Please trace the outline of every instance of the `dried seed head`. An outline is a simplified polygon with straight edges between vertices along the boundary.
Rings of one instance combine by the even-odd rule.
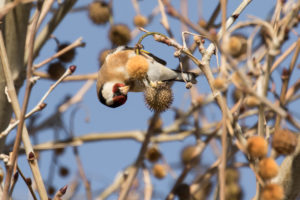
[[[135,16],[133,21],[135,26],[138,27],[144,27],[148,24],[148,20],[147,17],[146,17],[142,15],[137,15]]]
[[[49,186],[47,190],[47,191],[49,195],[53,195],[55,193],[56,189],[55,190],[54,186]]]
[[[200,19],[198,22],[199,26],[203,28],[206,28],[207,24],[207,23],[204,19]]]
[[[235,200],[241,200],[242,198],[242,191],[240,185],[237,183],[233,183],[226,185],[225,195],[225,199],[228,200],[226,199]]]
[[[278,174],[278,166],[274,159],[270,158],[263,158],[259,163],[259,173],[262,178],[266,180],[273,178]]]
[[[226,184],[237,183],[238,183],[240,175],[238,170],[234,168],[227,168],[225,173],[226,175]]]
[[[244,101],[245,105],[250,108],[256,107],[260,105],[260,101],[254,96],[247,96]]]
[[[147,60],[144,56],[140,55],[136,55],[132,57],[131,57],[126,64],[126,71],[127,71],[130,78],[135,79],[142,79],[146,77],[149,68],[149,64]]]
[[[110,54],[112,50],[110,49],[103,49],[99,54],[99,55],[98,59],[100,68],[104,63],[107,56],[108,55]]]
[[[178,196],[180,200],[181,199],[190,199],[191,194],[190,193],[190,186],[188,184],[182,183],[178,185],[177,185],[174,191],[174,194]]]
[[[152,167],[152,172],[155,177],[159,179],[163,179],[167,174],[167,171],[165,166],[161,164],[154,164],[153,169]]]
[[[181,155],[181,160],[184,165],[190,164],[194,165],[198,163],[199,162],[199,158],[200,150],[196,145],[190,145],[188,146],[187,146],[182,150]]]
[[[213,82],[213,86],[218,90],[223,91],[227,89],[227,80],[223,78],[220,77],[216,78]]]
[[[107,3],[103,2],[95,1],[89,5],[89,17],[92,21],[93,23],[98,24],[104,24],[108,22],[111,15],[111,11]]]
[[[247,141],[247,150],[251,157],[254,158],[262,158],[266,156],[267,155],[268,147],[267,141],[262,137],[260,136],[251,136]]]
[[[270,183],[270,184],[265,185],[263,189],[262,188],[261,199],[264,200],[283,200],[284,198],[284,192],[282,186],[281,186],[277,184]]]
[[[226,43],[226,48],[225,48],[231,56],[236,57],[240,57],[240,56],[245,54],[247,50],[247,41],[245,37],[246,36],[240,35],[234,35],[230,37],[227,44]]]
[[[158,112],[162,112],[168,109],[171,105],[173,101],[173,95],[172,91],[170,87],[167,83],[160,83],[155,87],[147,87],[147,88],[144,93],[144,98],[149,109]]]
[[[47,71],[51,79],[56,80],[57,80],[65,73],[66,69],[62,63],[60,62],[54,62],[56,63],[51,63],[48,67]]]
[[[237,88],[242,89],[246,87],[248,87],[248,85],[246,84],[250,83],[252,82],[247,78],[249,77],[246,77],[246,80],[241,77],[240,74],[241,73],[243,72],[237,73],[239,72],[234,72],[231,77],[231,79],[233,83]]]
[[[65,177],[69,175],[69,169],[67,167],[63,166],[62,165],[59,169],[59,172],[60,176]]]
[[[146,154],[146,158],[151,162],[157,162],[161,157],[161,153],[159,149],[156,145],[153,145],[147,149]]]
[[[74,48],[70,50],[58,57],[58,59],[62,62],[66,62],[64,63],[70,62],[74,59],[76,52]],[[64,44],[60,44],[57,48],[57,52],[65,48],[71,44],[69,43],[62,43]]]
[[[235,88],[232,94],[232,99],[234,102],[235,103],[236,103],[242,98],[244,94],[243,94],[242,90],[241,90],[237,88]]]
[[[117,24],[112,26],[111,27],[109,31],[109,38],[113,44],[118,46],[125,45],[131,40],[131,35],[130,30],[127,25],[121,24]]]
[[[276,131],[275,132],[273,136],[272,145],[272,146],[276,151],[277,153],[287,155],[293,153],[297,145],[297,141],[298,141],[297,137],[294,133],[287,129],[280,129]]]

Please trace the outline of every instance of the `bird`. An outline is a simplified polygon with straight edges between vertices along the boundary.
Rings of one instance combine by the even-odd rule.
[[[115,108],[125,104],[128,92],[144,92],[147,87],[151,87],[159,82],[163,82],[184,81],[194,83],[195,85],[197,74],[190,72],[182,72],[177,70],[171,69],[166,66],[167,63],[162,59],[145,50],[136,51],[136,48],[124,46],[120,46],[107,55],[102,65],[99,70],[96,88],[97,88],[97,95],[100,102],[108,107]],[[134,71],[134,70],[139,71],[140,69],[145,70],[144,73],[145,76],[139,77],[139,73]],[[144,68],[139,66],[139,61],[134,60],[134,58],[141,58],[142,65],[146,67]],[[138,66],[138,70],[132,67],[128,64],[131,59],[134,63],[130,65]]]

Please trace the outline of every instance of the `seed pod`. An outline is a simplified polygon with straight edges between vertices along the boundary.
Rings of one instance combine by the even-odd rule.
[[[262,188],[261,199],[264,200],[283,200],[284,196],[284,192],[282,186],[278,185],[278,184],[271,183],[266,185],[265,185],[263,189]]]
[[[213,86],[218,90],[223,91],[227,89],[227,84],[228,86],[226,79],[219,77],[217,78],[213,81]]]
[[[89,17],[92,21],[93,23],[98,24],[104,24],[108,22],[111,15],[111,11],[107,3],[101,1],[94,1],[96,2],[92,2],[89,6]]]
[[[273,178],[278,174],[278,166],[274,159],[270,158],[263,158],[259,163],[259,173],[262,178],[266,180]]]
[[[56,63],[52,63],[48,66],[48,70],[47,70],[49,75],[51,79],[56,80],[57,80],[65,73],[66,69],[64,66],[61,62],[54,62]]]
[[[69,172],[69,169],[67,167],[63,166],[62,165],[59,169],[59,174],[63,177],[64,177],[68,176]]]
[[[280,129],[276,131],[275,131],[272,142],[272,146],[276,151],[277,153],[287,155],[293,153],[297,145],[297,141],[298,141],[297,137],[294,133],[287,129]]]
[[[149,64],[147,60],[144,56],[140,55],[136,55],[130,58],[129,59],[126,64],[126,71],[127,71],[130,78],[135,79],[142,79],[146,77],[148,69],[149,69]]]
[[[160,164],[155,164],[152,169],[152,172],[155,177],[159,179],[163,179],[167,174],[167,171],[164,165]]]
[[[251,136],[247,141],[247,150],[251,157],[254,158],[261,158],[266,156],[267,155],[268,147],[267,141],[262,137],[260,136]]]
[[[244,102],[247,107],[251,108],[256,107],[260,105],[260,101],[254,96],[248,96],[246,97]]]
[[[70,50],[58,57],[58,58],[61,62],[65,62],[66,63],[71,62],[74,58],[76,53],[75,49],[72,49]],[[57,52],[61,50],[70,45],[70,43],[62,43],[64,44],[60,44],[57,49]]]
[[[153,145],[147,149],[146,153],[146,157],[149,161],[155,163],[153,162],[157,162],[161,157],[161,153],[158,147],[154,145]]]
[[[237,183],[231,183],[227,185],[226,186],[225,195],[225,199],[228,200],[241,200],[242,198],[242,191],[240,185]]]
[[[146,104],[147,104],[149,109],[158,112],[162,112],[168,109],[171,105],[173,101],[173,95],[172,91],[170,87],[167,83],[158,83],[157,86],[153,87],[147,87],[147,88],[144,93],[144,97]]]
[[[193,165],[198,163],[199,161],[199,156],[200,152],[198,147],[193,145],[188,145],[190,146],[187,146],[182,150],[181,155],[181,160],[184,165],[188,164],[192,164]]]
[[[238,170],[234,168],[227,168],[225,172],[226,180],[226,184],[237,183],[238,183],[240,175]]]
[[[133,21],[135,26],[138,27],[144,27],[148,24],[148,20],[147,17],[146,17],[142,15],[137,15],[135,16]]]
[[[235,57],[235,58],[245,54],[247,50],[247,41],[245,37],[246,36],[240,35],[234,35],[230,37],[227,43],[225,48],[231,56]]]
[[[237,103],[243,96],[244,95],[242,90],[241,90],[237,88],[235,88],[232,94],[232,101],[233,99],[234,103]]]
[[[178,196],[180,200],[185,200],[190,199],[191,194],[190,193],[190,186],[188,184],[182,183],[178,185],[177,185],[174,191],[174,194]]]
[[[118,46],[125,45],[131,40],[131,35],[130,30],[127,25],[121,24],[117,24],[112,26],[111,27],[109,31],[109,38],[113,44]]]

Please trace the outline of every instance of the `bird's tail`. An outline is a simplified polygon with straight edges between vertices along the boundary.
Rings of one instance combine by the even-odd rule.
[[[198,75],[196,73],[192,72],[182,72],[178,70],[173,70],[177,73],[177,77],[173,80],[176,81],[181,81],[181,82],[185,81],[190,82],[194,84],[198,83],[197,82],[196,78]]]

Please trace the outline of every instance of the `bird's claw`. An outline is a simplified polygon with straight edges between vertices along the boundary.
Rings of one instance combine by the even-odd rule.
[[[164,83],[161,81],[150,81],[150,86],[154,88],[156,88],[158,85]]]

